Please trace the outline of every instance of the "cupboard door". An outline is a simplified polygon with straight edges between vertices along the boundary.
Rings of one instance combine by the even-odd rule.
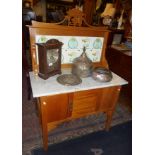
[[[118,99],[121,86],[117,86],[113,87],[110,87],[102,89],[101,92],[100,101],[99,110],[104,111],[108,110],[112,110],[114,109],[117,102],[117,98]]]
[[[70,116],[71,115],[69,103],[69,94],[59,94],[61,95],[47,96],[39,98],[41,99],[41,104],[45,106],[42,106],[45,114],[47,116],[45,116],[47,120],[47,123],[50,122],[62,120]]]
[[[74,93],[73,102],[73,108],[72,117],[77,117],[82,116],[93,113],[96,111],[97,111],[98,107],[100,93],[100,89],[96,89],[94,90],[81,91],[77,92]]]

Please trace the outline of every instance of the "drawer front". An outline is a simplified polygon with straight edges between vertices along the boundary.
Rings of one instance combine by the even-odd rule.
[[[83,91],[74,93],[73,102],[73,107],[72,116],[75,117],[81,116],[93,113],[93,112],[97,111],[99,102],[98,103],[100,93],[100,89],[96,90]]]
[[[90,97],[95,96],[99,93],[100,89],[92,89],[94,90],[90,90],[75,92],[74,95],[74,100],[79,100]]]

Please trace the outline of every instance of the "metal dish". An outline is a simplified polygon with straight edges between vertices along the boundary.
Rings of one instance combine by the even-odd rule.
[[[93,70],[92,75],[92,77],[93,79],[98,81],[101,82],[108,82],[112,80],[112,75],[111,71],[106,68],[102,67],[97,67]]]
[[[57,80],[60,84],[68,86],[72,86],[80,84],[82,81],[78,76],[71,74],[62,74],[64,75],[59,75],[61,76],[57,77]]]

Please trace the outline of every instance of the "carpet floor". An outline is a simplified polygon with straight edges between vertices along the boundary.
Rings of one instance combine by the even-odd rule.
[[[35,149],[32,152],[33,155],[132,155],[132,121],[129,121],[129,122],[119,125],[112,127],[110,131],[109,132],[103,131],[96,132],[82,137],[67,141],[58,144],[54,144],[49,146],[47,151],[44,151],[43,148]]]
[[[22,91],[23,96],[22,99],[22,149],[23,155],[31,155],[31,151],[35,149],[35,148],[39,148],[42,147],[42,139],[41,130],[39,122],[39,118],[38,118],[35,106],[36,100],[34,99],[28,100],[27,97],[27,84],[25,74],[25,72],[23,72]],[[103,113],[99,113],[99,114],[87,116],[87,117],[82,118],[63,123],[51,132],[50,132],[48,137],[49,143],[49,145],[54,144],[56,144],[64,141],[69,140],[86,135],[92,133],[99,131],[103,131],[104,129],[104,122],[106,117]],[[116,109],[115,113],[114,113],[112,122],[111,126],[113,126],[127,122],[132,119],[132,114],[129,108],[122,103],[118,103]],[[124,98],[122,101],[122,99],[117,102],[123,101],[124,103]]]

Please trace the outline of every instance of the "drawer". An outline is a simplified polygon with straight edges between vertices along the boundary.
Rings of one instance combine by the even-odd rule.
[[[97,111],[99,104],[100,89],[96,90],[92,90],[86,91],[77,92],[74,94],[73,103],[73,108],[72,115],[73,117],[85,115],[93,113]]]
[[[97,97],[93,96],[95,97],[83,98],[85,99],[75,100],[73,103],[73,107],[72,116],[80,116],[92,113],[96,111],[97,107]]]
[[[75,92],[74,95],[74,100],[82,99],[94,96],[98,95],[98,94],[100,91],[100,89],[94,89],[92,90],[83,91]]]

